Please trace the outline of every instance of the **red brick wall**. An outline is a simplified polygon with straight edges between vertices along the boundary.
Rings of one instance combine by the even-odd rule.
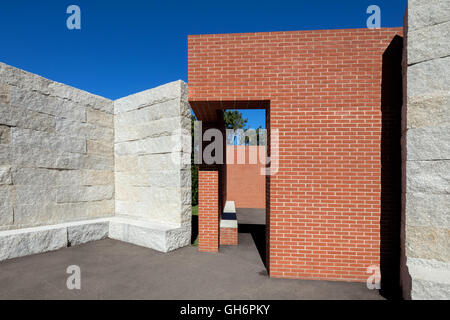
[[[280,130],[279,172],[270,178],[268,209],[270,214],[269,265],[271,277],[366,281],[366,267],[380,264],[380,209],[381,183],[380,179],[381,103],[382,56],[395,34],[401,34],[401,28],[379,30],[357,29],[235,34],[197,35],[188,37],[188,57],[189,99],[195,112],[204,119],[213,114],[207,110],[232,105],[236,101],[270,101],[270,128]]]
[[[237,228],[220,228],[220,245],[237,245],[238,243],[238,232]]]
[[[201,171],[200,169],[198,178],[199,184],[199,195],[198,193],[199,201],[198,214],[199,232],[199,251],[204,252],[217,252],[219,243],[219,176],[218,171]]]
[[[235,201],[236,208],[265,208],[265,180],[266,176],[261,174],[261,169],[265,168],[265,146],[227,146],[227,163],[226,188],[227,200]],[[245,155],[245,164],[238,164],[238,151]],[[256,163],[250,163],[249,153],[256,155]],[[230,164],[230,159],[234,159],[232,164]]]

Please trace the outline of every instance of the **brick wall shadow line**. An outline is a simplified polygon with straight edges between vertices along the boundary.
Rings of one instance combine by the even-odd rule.
[[[381,111],[382,115],[381,150],[381,177],[380,230],[380,247],[381,295],[388,299],[401,299],[400,280],[400,239],[401,205],[401,115],[403,94],[402,75],[402,59],[403,37],[396,35],[383,54],[382,61]]]

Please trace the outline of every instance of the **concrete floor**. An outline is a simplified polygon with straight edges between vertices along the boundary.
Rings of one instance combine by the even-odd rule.
[[[94,242],[46,253],[0,262],[0,299],[284,299],[288,300],[299,299],[383,299],[376,291],[368,290],[363,283],[352,283],[279,279],[269,278],[250,234],[239,233],[240,246],[222,246],[219,254],[198,253],[197,247],[187,247],[165,254],[149,249],[109,239]],[[78,265],[81,269],[81,290],[68,290],[66,286],[67,275],[66,268],[70,265]]]

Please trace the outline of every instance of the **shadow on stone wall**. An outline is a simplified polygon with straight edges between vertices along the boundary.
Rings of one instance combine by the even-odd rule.
[[[389,299],[401,299],[400,282],[400,239],[401,205],[401,115],[403,94],[402,75],[402,60],[403,38],[397,35],[393,39],[383,55],[382,62],[381,110],[382,114],[381,164],[381,209],[380,234],[381,238],[380,251],[381,288],[380,294]]]

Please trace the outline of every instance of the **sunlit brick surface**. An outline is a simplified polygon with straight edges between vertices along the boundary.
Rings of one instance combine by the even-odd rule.
[[[238,245],[238,229],[236,228],[220,228],[220,245]]]
[[[199,208],[198,212],[199,218],[199,242],[199,251],[208,252],[217,252],[219,243],[219,230],[218,185],[218,171],[199,171]]]
[[[382,55],[396,34],[401,34],[401,28],[374,30],[360,29],[205,35],[196,35],[188,37],[189,75],[189,100],[197,116],[202,120],[215,121],[216,108],[239,107],[261,107],[254,101],[270,101],[270,129],[279,129],[280,137],[279,172],[270,178],[268,203],[270,236],[270,276],[275,277],[366,281],[366,267],[380,264],[381,156],[381,134],[382,126],[381,99]],[[204,192],[200,186],[200,204]]]

